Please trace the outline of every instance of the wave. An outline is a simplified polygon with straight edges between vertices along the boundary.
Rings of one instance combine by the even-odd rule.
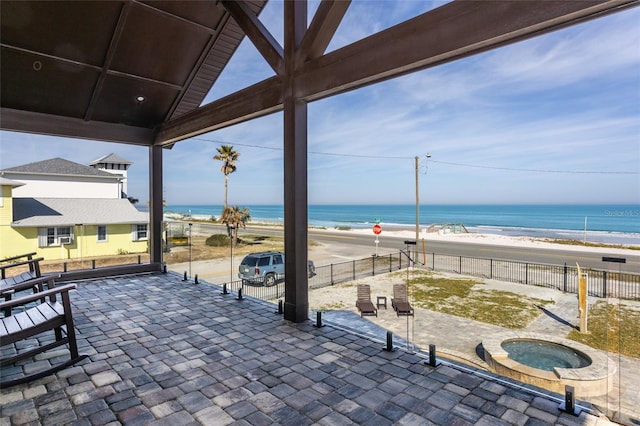
[[[586,232],[586,241],[640,245],[640,233],[636,233],[640,209],[634,205],[605,206],[599,205],[534,205],[528,206],[516,205],[484,206],[443,205],[439,206],[425,206],[419,227],[423,230],[434,224],[450,223],[455,224],[463,224],[470,232],[542,238],[585,240],[584,226],[588,225]],[[350,227],[354,229],[366,229],[378,223],[387,230],[415,229],[415,205],[310,205],[308,209],[308,222],[310,226],[330,228],[341,227]],[[253,223],[284,223],[284,206],[249,205]],[[166,212],[172,211],[181,214],[202,217],[218,217],[222,206],[184,205],[171,205],[166,207]],[[626,214],[612,214],[619,211]]]

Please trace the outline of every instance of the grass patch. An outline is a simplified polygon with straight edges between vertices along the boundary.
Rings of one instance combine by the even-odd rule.
[[[352,228],[351,226],[347,226],[339,225],[340,226],[335,226],[335,229],[338,230],[344,231],[348,231],[352,230]]]
[[[633,250],[640,250],[640,247],[632,245],[615,244],[611,244],[592,242],[586,242],[578,240],[568,239],[542,239],[542,241],[557,244],[570,245],[574,245],[590,247],[601,248],[617,248]]]
[[[631,357],[640,358],[640,309],[627,306],[608,303],[604,301],[598,301],[590,308],[588,316],[588,334],[583,334],[576,330],[571,331],[568,338],[595,348],[613,353],[619,353]]]
[[[343,303],[337,302],[336,303],[332,303],[319,306],[316,310],[317,311],[326,311],[339,310],[343,310],[347,307]]]
[[[438,277],[428,274],[422,274],[417,277],[409,278],[408,283],[413,292],[413,299],[416,307],[449,314],[469,319],[512,329],[522,329],[541,314],[539,307],[553,302],[504,291],[476,289],[473,287],[484,284],[479,281],[467,279],[453,279]]]

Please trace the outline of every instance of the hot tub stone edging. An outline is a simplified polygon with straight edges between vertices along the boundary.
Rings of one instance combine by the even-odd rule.
[[[617,370],[616,364],[603,352],[574,341],[544,334],[524,332],[508,332],[494,335],[482,340],[485,360],[492,372],[559,393],[565,393],[565,385],[574,386],[576,396],[580,398],[603,395],[611,391],[613,384],[613,377]],[[591,365],[580,368],[556,368],[552,371],[547,371],[524,365],[509,358],[507,353],[500,345],[505,341],[511,340],[535,340],[557,344],[569,347],[584,354],[591,360]]]

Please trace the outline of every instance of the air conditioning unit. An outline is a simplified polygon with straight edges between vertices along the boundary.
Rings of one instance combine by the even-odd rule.
[[[71,244],[72,240],[73,239],[69,236],[64,236],[66,237],[59,237],[59,244],[62,245]]]

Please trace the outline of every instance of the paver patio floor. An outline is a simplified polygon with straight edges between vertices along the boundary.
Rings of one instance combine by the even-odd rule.
[[[346,329],[332,326],[314,327],[315,321],[296,324],[283,320],[271,304],[248,298],[239,301],[234,294],[222,295],[217,285],[184,283],[177,273],[99,279],[80,282],[72,297],[80,351],[90,357],[77,365],[32,383],[3,390],[0,394],[0,424],[85,425],[180,425],[195,424],[218,425],[234,424],[241,425],[336,425],[359,424],[382,425],[472,425],[524,425],[553,424],[580,425],[609,424],[608,420],[589,410],[575,416],[560,411],[555,399],[495,380],[489,375],[448,363],[435,368],[426,365],[424,357],[403,350],[385,351],[379,342]],[[24,363],[25,370],[47,361],[43,359]]]

